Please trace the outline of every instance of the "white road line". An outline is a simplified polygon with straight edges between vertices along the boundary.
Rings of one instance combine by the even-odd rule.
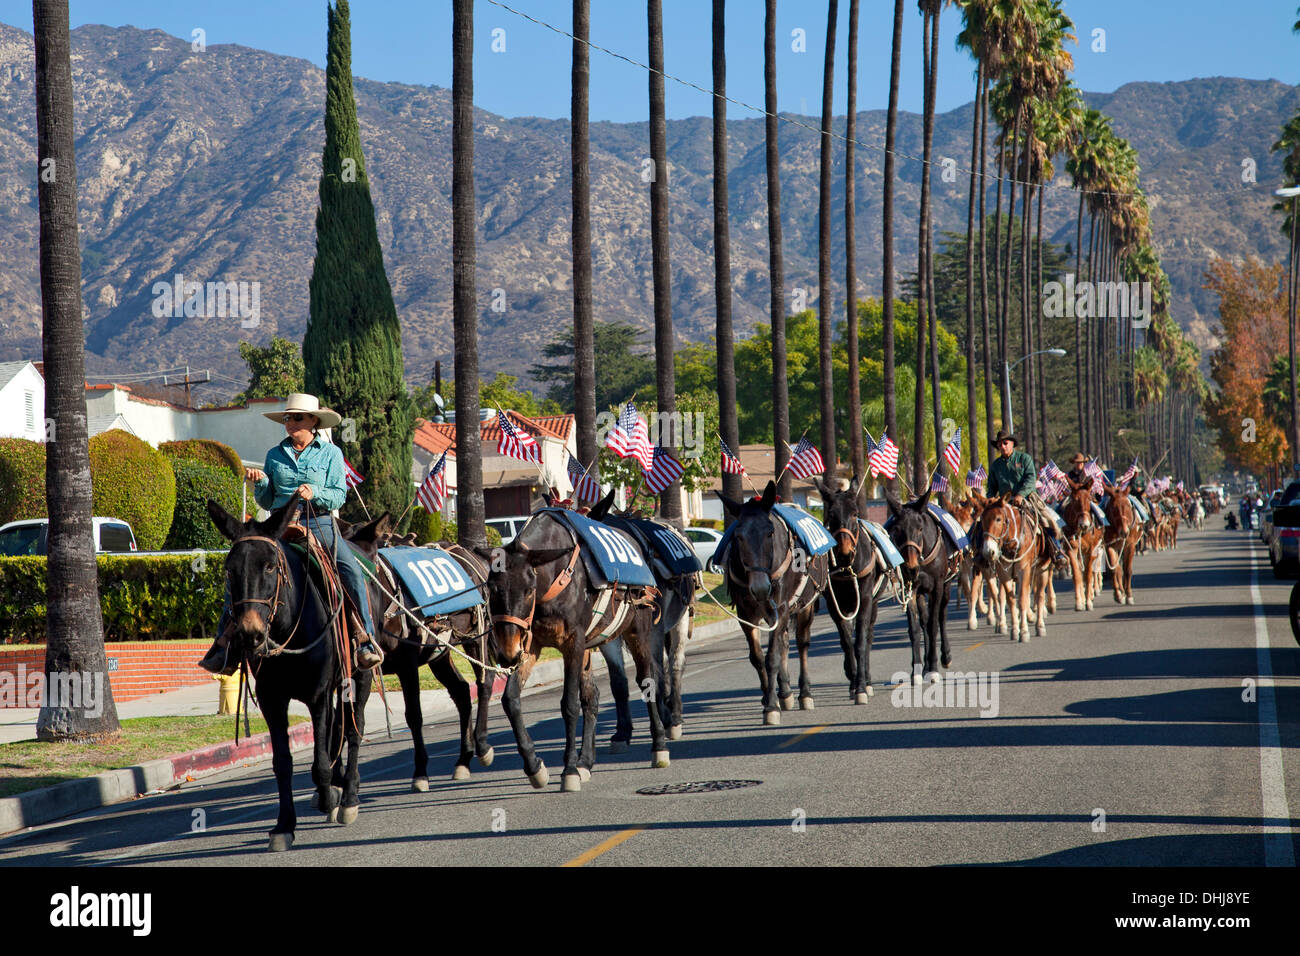
[[[1257,657],[1261,787],[1263,816],[1266,821],[1290,821],[1290,813],[1286,794],[1284,770],[1270,657],[1271,647],[1258,580],[1258,562],[1256,549],[1251,547],[1251,595],[1254,606],[1254,619]],[[1290,825],[1265,823],[1261,826],[1264,842],[1265,866],[1295,867],[1295,858]]]

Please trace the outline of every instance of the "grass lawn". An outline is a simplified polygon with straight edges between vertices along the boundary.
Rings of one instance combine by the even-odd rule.
[[[696,627],[727,619],[729,615],[722,610],[719,606],[701,592],[697,592],[697,599],[695,621]],[[703,576],[705,587],[724,607],[730,608],[725,581],[723,575],[704,572]]]
[[[184,753],[204,746],[234,740],[234,717],[213,715],[136,718],[121,720],[122,733],[119,739],[93,744],[80,744],[25,741],[0,744],[0,798],[111,770],[134,766],[147,761]],[[252,734],[266,732],[266,723],[259,717],[252,717],[250,724]],[[290,715],[290,724],[303,722],[308,718]]]
[[[419,685],[421,690],[432,690],[445,689],[443,684],[435,678],[427,665],[421,667],[419,671]],[[468,661],[458,655],[453,654],[453,660],[457,669],[468,682],[473,683],[473,671]],[[393,691],[400,694],[401,687],[399,677],[395,674],[384,674],[384,686],[387,691]],[[538,662],[561,658],[561,654],[555,648],[543,648]]]

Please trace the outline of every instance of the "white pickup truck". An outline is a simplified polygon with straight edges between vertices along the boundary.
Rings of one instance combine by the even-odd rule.
[[[0,556],[47,555],[48,519],[27,519],[8,523],[0,527]],[[129,524],[121,519],[97,516],[92,518],[96,553],[111,553],[134,552],[138,550],[136,540]]]

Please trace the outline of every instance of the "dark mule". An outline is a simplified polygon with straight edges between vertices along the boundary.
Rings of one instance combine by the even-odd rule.
[[[911,678],[918,685],[923,677],[915,671],[922,662],[922,643],[924,639],[924,673],[937,683],[941,678],[939,663],[946,669],[952,661],[946,630],[946,620],[949,597],[948,579],[953,549],[938,520],[926,509],[931,495],[929,489],[919,498],[902,505],[892,496],[886,497],[893,521],[888,531],[903,558],[902,575],[911,597],[907,602],[909,634],[912,646]]]
[[[655,599],[653,632],[650,636],[650,648],[660,650],[658,687],[653,690],[647,685],[640,688],[643,697],[650,696],[658,700],[661,719],[667,728],[669,739],[680,739],[683,732],[682,692],[686,647],[691,634],[695,610],[696,574],[673,574],[638,540],[645,558],[657,582],[659,593]],[[632,727],[628,702],[628,684],[622,657],[623,640],[619,639],[601,646],[602,653],[611,645],[616,653],[605,653],[620,728],[626,728],[627,737],[616,736],[611,742],[611,752],[626,751]],[[611,522],[607,516],[615,494],[611,492],[591,509],[589,516],[594,520],[606,521],[625,531],[630,529],[616,516]],[[690,542],[667,522],[655,521],[660,535],[667,535],[681,553],[693,554]]]
[[[423,715],[420,700],[419,671],[425,664],[446,689],[458,711],[460,723],[460,750],[451,776],[455,780],[469,779],[471,759],[476,756],[483,767],[492,765],[495,750],[487,743],[488,708],[492,689],[491,673],[477,663],[471,663],[477,694],[477,717],[471,730],[472,701],[468,684],[454,663],[452,651],[424,632],[407,612],[404,601],[394,601],[390,595],[402,596],[390,569],[378,559],[379,548],[398,545],[415,546],[414,535],[401,539],[392,534],[390,516],[386,513],[368,524],[355,526],[344,535],[364,557],[376,565],[384,587],[369,579],[369,595],[379,629],[376,639],[385,654],[382,671],[398,676],[404,701],[405,719],[412,738],[415,759],[411,790],[422,793],[428,790],[428,757],[423,734]],[[442,639],[462,646],[473,660],[486,663],[488,647],[485,604],[453,614],[424,621]],[[471,581],[481,582],[485,593],[488,567],[477,555],[444,541],[440,545],[460,564]]]
[[[649,645],[653,629],[653,595],[641,589],[613,597],[607,607],[596,608],[605,598],[590,578],[576,537],[558,514],[546,510],[536,513],[516,538],[504,549],[482,549],[479,554],[492,562],[488,585],[493,652],[500,665],[514,668],[501,697],[531,784],[543,788],[550,778],[523,721],[520,694],[543,647],[557,648],[564,658],[564,687],[561,706],[566,732],[562,791],[579,791],[595,763],[595,739],[599,694],[590,669],[590,652],[601,643],[622,635],[634,658],[638,686],[649,680],[658,685],[657,654]],[[647,702],[652,738],[652,768],[669,766],[666,733],[656,704]],[[581,752],[576,739],[579,715],[583,722]]]
[[[232,607],[231,653],[247,659],[256,687],[257,702],[268,727],[273,749],[273,768],[279,792],[279,815],[270,835],[269,850],[287,850],[292,846],[297,822],[292,789],[293,761],[288,738],[288,701],[301,700],[310,712],[315,741],[311,776],[317,788],[317,805],[330,822],[353,823],[359,808],[359,749],[364,730],[364,709],[373,678],[370,671],[357,671],[348,684],[343,671],[351,667],[340,647],[350,656],[347,636],[335,628],[338,617],[333,614],[300,553],[279,541],[300,503],[296,495],[288,504],[272,513],[266,521],[240,522],[211,500],[206,503],[214,524],[233,543],[224,563]],[[342,759],[341,745],[345,739],[349,751],[343,767],[341,795],[332,784],[331,766]]]
[[[800,659],[799,700],[801,709],[814,709],[807,655],[817,599],[828,580],[828,561],[825,554],[809,560],[786,525],[771,509],[776,502],[776,484],[770,480],[761,498],[738,502],[717,493],[727,511],[736,518],[733,535],[724,559],[729,594],[749,644],[751,662],[758,674],[763,697],[764,724],[779,725],[780,711],[792,709],[793,703],[788,671],[789,623],[794,617]],[[769,634],[766,656],[760,652],[760,630]]]
[[[817,484],[824,501],[824,523],[836,542],[829,559],[829,583],[825,594],[828,610],[839,632],[850,696],[856,704],[865,704],[873,694],[869,661],[878,609],[877,596],[887,572],[887,565],[868,533],[862,527],[862,495],[865,488],[855,475],[845,490],[837,490],[819,479]]]

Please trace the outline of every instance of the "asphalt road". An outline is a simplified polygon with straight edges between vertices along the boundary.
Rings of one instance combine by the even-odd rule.
[[[816,710],[786,712],[779,727],[763,726],[756,678],[738,636],[696,647],[688,657],[685,737],[672,743],[672,767],[652,771],[643,705],[633,702],[638,730],[631,753],[611,757],[603,744],[613,730],[606,686],[595,776],[577,795],[558,791],[563,727],[554,688],[525,698],[525,709],[553,781],[543,793],[529,787],[499,706],[493,705],[492,736],[498,759],[463,783],[450,782],[452,727],[444,720],[429,729],[434,777],[430,793],[410,793],[411,761],[405,738],[373,740],[363,754],[363,811],[351,828],[326,824],[312,808],[306,752],[296,756],[299,829],[290,853],[263,852],[276,807],[269,765],[223,773],[177,790],[0,840],[0,865],[562,865],[814,865],[841,864],[1294,865],[1297,850],[1292,805],[1300,792],[1300,654],[1285,618],[1291,582],[1273,582],[1260,542],[1244,532],[1183,532],[1179,549],[1138,558],[1134,606],[1116,606],[1107,589],[1092,612],[1075,612],[1068,582],[1057,582],[1059,606],[1046,635],[1018,645],[984,627],[967,632],[964,610],[952,613],[953,671],[997,673],[997,716],[980,717],[978,707],[896,707],[887,681],[911,662],[901,613],[891,601],[882,612],[872,661],[876,695],[863,707],[849,701],[837,639],[827,617],[818,617],[812,664]],[[663,795],[637,794],[656,785],[755,780],[743,788]]]

